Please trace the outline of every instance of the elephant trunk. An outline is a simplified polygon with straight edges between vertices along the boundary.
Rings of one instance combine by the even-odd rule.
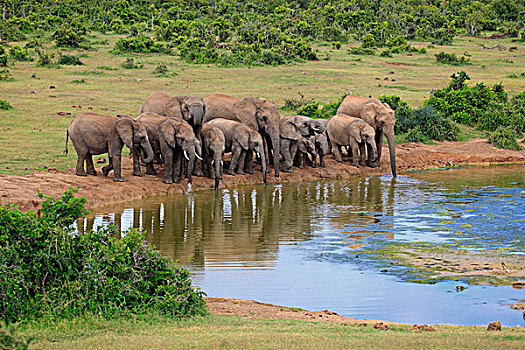
[[[392,174],[395,178],[397,175],[396,169],[395,148],[395,140],[393,128],[392,126],[392,130],[386,130],[385,135],[387,139],[388,144],[390,153],[390,162],[391,166]]]
[[[154,158],[154,153],[152,149],[151,145],[149,141],[145,140],[146,141],[141,142],[141,147],[146,154],[146,158],[143,158],[143,162],[146,164],[148,164],[152,162]]]
[[[278,130],[276,131],[270,135],[273,151],[273,164],[275,172],[275,177],[279,177],[279,173],[280,151],[280,135]],[[264,163],[266,167],[266,162],[261,162]]]
[[[194,167],[195,159],[195,151],[192,149],[190,149],[188,153],[187,151],[188,159],[188,168],[187,166],[188,183],[191,184],[192,182],[192,175]]]
[[[366,142],[371,146],[373,154],[370,160],[373,162],[375,162],[377,158],[377,146],[374,140],[371,140]]]
[[[221,154],[219,153],[218,155],[214,157],[214,164],[213,164],[215,172],[215,190],[217,190],[219,185],[219,181],[221,176],[222,170],[221,168],[222,164],[222,154]]]
[[[262,169],[263,179],[264,184],[267,185],[267,181],[266,170],[267,172],[266,165],[266,160],[264,150],[261,144],[261,149],[260,153]],[[278,165],[276,169],[277,172],[278,167]],[[275,153],[275,150],[274,151]],[[278,156],[278,153],[277,154]]]
[[[199,105],[192,105],[190,109],[190,113],[193,119],[193,123],[194,127],[198,128],[202,125],[204,117],[204,110],[203,106]]]

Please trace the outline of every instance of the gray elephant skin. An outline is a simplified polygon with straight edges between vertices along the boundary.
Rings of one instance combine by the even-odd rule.
[[[220,118],[216,118],[206,123],[218,127],[223,133],[225,140],[225,148],[224,152],[232,152],[230,165],[226,173],[232,175],[235,173],[244,174],[245,171],[251,174],[253,173],[253,151],[261,158],[263,181],[267,185],[266,172],[266,163],[263,140],[262,136],[256,131],[241,122]]]
[[[281,118],[279,127],[280,129],[280,138],[281,154],[283,157],[283,172],[293,172],[292,166],[295,155],[297,151],[298,143],[300,139],[322,133],[325,129],[324,123],[318,119],[314,119],[303,116],[290,116]]]
[[[306,138],[302,138],[298,141],[297,150],[294,160],[294,164],[299,168],[304,168],[305,163],[309,163],[310,159],[309,157],[311,156],[311,166],[316,169],[317,165],[317,157],[315,141],[316,135]]]
[[[375,141],[375,132],[374,128],[364,121],[358,118],[342,114],[338,114],[331,118],[327,125],[327,133],[332,143],[334,156],[337,162],[342,162],[341,146],[350,146],[352,154],[352,165],[358,167],[358,156],[360,153],[360,163],[365,165],[365,153],[366,155],[365,145],[370,146],[369,151],[369,160],[375,161],[377,154],[377,149]]]
[[[67,151],[68,136],[72,141],[78,156],[76,168],[76,175],[81,176],[86,176],[86,172],[84,169],[84,161],[86,162],[87,174],[93,175],[97,175],[93,164],[92,155],[108,153],[109,159],[109,164],[101,169],[106,177],[110,171],[114,169],[114,175],[113,180],[119,182],[124,181],[121,175],[121,159],[122,149],[124,145],[131,149],[135,148],[147,154],[144,163],[151,163],[153,159],[153,151],[149,141],[148,135],[145,127],[128,116],[121,115],[116,117],[101,115],[93,113],[82,113],[72,120],[67,130],[66,139],[65,152],[67,155]],[[134,168],[133,175],[141,175],[136,173]]]
[[[184,95],[176,96],[172,96],[160,91],[154,91],[146,99],[139,111],[139,115],[146,112],[154,113],[172,118],[181,119],[186,121],[192,126],[197,137],[199,137],[206,109],[203,99],[197,96],[188,96]]]
[[[214,125],[209,123],[205,123],[202,128],[201,133],[203,157],[204,161],[203,160],[204,167],[209,177],[215,179],[214,189],[218,189],[219,181],[222,177],[223,169],[223,162],[225,147],[225,138],[221,129]]]
[[[223,94],[211,94],[204,99],[206,106],[206,112],[204,122],[219,118],[227,119],[241,122],[258,132],[263,137],[264,147],[267,156],[266,161],[272,158],[276,177],[279,177],[280,145],[279,126],[280,116],[277,106],[271,101],[251,97],[243,98],[238,98]]]
[[[163,182],[168,184],[181,181],[184,172],[182,159],[183,155],[187,162],[187,173],[190,184],[192,181],[192,174],[198,147],[196,138],[192,128],[186,121],[159,115],[154,113],[146,112],[138,116],[135,120],[142,124],[146,129],[155,155],[161,155],[163,160],[164,166]],[[147,169],[146,174],[157,174],[152,164],[146,164]],[[137,152],[133,152],[134,156],[134,167],[136,162],[139,163]]]
[[[396,119],[395,114],[391,107],[386,103],[383,103],[378,99],[352,95],[345,98],[337,110],[337,114],[341,113],[362,119],[374,128],[376,135],[376,142],[378,153],[377,159],[374,163],[369,157],[369,162],[376,166],[380,166],[380,161],[382,150],[383,138],[383,134],[386,136],[390,153],[390,163],[393,176],[397,176],[396,170],[395,147],[395,137],[394,128]]]

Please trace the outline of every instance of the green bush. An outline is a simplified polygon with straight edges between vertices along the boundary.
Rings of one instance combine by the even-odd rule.
[[[32,59],[29,55],[29,51],[25,49],[18,45],[13,45],[9,50],[9,55],[14,59],[18,61],[31,61]]]
[[[136,230],[131,230],[118,239],[118,231],[111,227],[81,234],[71,232],[73,223],[87,213],[84,206],[86,202],[85,198],[74,198],[75,189],[67,189],[60,199],[45,197],[39,215],[31,211],[24,213],[13,205],[0,205],[0,319],[9,323],[34,319],[45,316],[56,318],[69,318],[92,313],[106,318],[155,311],[176,317],[205,314],[206,310],[202,292],[193,288],[187,270],[172,265],[146,242],[142,233]]]
[[[139,34],[141,35],[124,38],[119,38],[115,44],[112,52],[116,53],[131,52],[153,53],[162,52],[166,53],[170,53],[171,50],[161,43],[155,41],[151,38],[143,34]]]
[[[461,65],[470,65],[471,61],[469,57],[461,56],[458,60],[458,58],[454,53],[448,54],[450,53],[441,52],[437,54],[435,54],[436,60],[437,62],[445,64],[458,66]]]
[[[0,325],[0,349],[5,350],[29,350],[29,345],[33,339],[29,337],[17,334],[15,327],[13,325],[7,326],[2,322]]]
[[[10,71],[6,68],[2,68],[4,69],[0,69],[0,81],[5,81],[12,80]]]
[[[7,51],[4,46],[0,44],[0,66],[7,66],[7,63],[8,55]]]
[[[55,65],[52,60],[53,56],[55,55],[51,53],[51,54],[37,48],[36,50],[38,57],[36,64],[36,66],[43,67],[48,67],[53,66]]]
[[[451,122],[446,118],[428,105],[413,111],[412,116],[413,124],[420,127],[424,135],[431,139],[439,141],[447,140],[456,142],[459,131],[458,127]]]
[[[488,106],[487,110],[482,113],[478,119],[477,127],[482,130],[494,131],[500,127],[511,127],[518,133],[525,133],[525,91],[505,102],[493,102]]]
[[[72,55],[60,55],[58,59],[58,64],[63,65],[82,65],[85,63],[81,62],[81,61],[79,57]]]
[[[56,29],[52,36],[55,41],[57,46],[62,47],[78,47],[87,40],[81,34],[86,31],[76,27],[68,25],[63,25]]]
[[[517,135],[513,127],[506,126],[499,126],[494,132],[490,134],[488,141],[496,147],[500,148],[516,150],[521,150],[522,148],[516,140]]]
[[[8,110],[13,109],[12,105],[6,100],[1,100],[0,98],[0,110]]]
[[[395,95],[381,95],[378,99],[384,103],[386,103],[393,109],[395,113],[396,121],[394,128],[396,134],[400,134],[409,132],[414,126],[412,123],[412,115],[413,111],[409,106],[407,102],[402,100],[399,96]],[[419,142],[418,140],[413,142]]]
[[[141,63],[136,64],[133,58],[127,58],[121,65],[122,68],[127,69],[136,69],[143,68],[143,64]]]

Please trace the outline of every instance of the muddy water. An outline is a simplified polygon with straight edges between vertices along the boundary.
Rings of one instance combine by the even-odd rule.
[[[196,283],[210,296],[242,298],[314,310],[328,309],[349,317],[382,319],[408,323],[437,323],[485,325],[496,319],[506,325],[525,325],[522,312],[510,309],[509,304],[525,299],[525,289],[518,290],[508,286],[469,286],[463,281],[430,282],[390,260],[381,248],[401,244],[414,244],[484,253],[496,251],[502,256],[525,257],[525,166],[501,166],[488,168],[473,168],[409,173],[394,179],[388,176],[335,181],[261,186],[246,186],[218,191],[204,191],[169,197],[157,197],[122,205],[97,212],[93,218],[79,223],[85,229],[101,225],[116,224],[124,231],[133,226],[147,231],[147,239],[165,255],[190,268]],[[461,292],[455,292],[458,284],[469,287]]]

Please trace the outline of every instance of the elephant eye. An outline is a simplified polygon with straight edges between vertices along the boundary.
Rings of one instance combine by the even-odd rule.
[[[303,125],[306,126],[309,124],[306,122],[305,121]]]

